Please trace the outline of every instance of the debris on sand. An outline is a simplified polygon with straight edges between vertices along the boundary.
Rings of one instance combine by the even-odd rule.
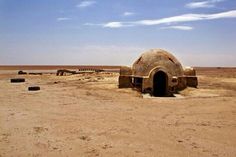
[[[29,88],[28,86],[28,91],[36,91],[40,90],[40,87],[38,86],[30,86]]]
[[[19,70],[21,71],[18,71],[18,75],[26,75],[28,73],[23,71]]]
[[[42,75],[42,73],[31,72],[31,73],[28,74],[30,75]]]
[[[12,78],[11,81],[11,83],[18,83],[25,82],[25,79],[23,78]]]

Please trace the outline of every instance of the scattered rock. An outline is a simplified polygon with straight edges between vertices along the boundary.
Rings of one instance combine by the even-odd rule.
[[[90,154],[94,156],[99,156],[99,151],[93,148],[90,149],[84,153]]]
[[[113,147],[107,144],[106,144],[102,146],[102,149],[106,149],[111,148]]]
[[[36,133],[40,133],[44,131],[48,131],[48,128],[38,127],[33,127],[33,129]]]
[[[82,140],[90,141],[92,139],[89,137],[84,135],[80,137],[78,137]]]

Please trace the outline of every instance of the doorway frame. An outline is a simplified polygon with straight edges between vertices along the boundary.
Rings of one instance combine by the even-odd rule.
[[[168,78],[169,78],[167,73],[163,70],[158,70],[153,73],[152,82],[152,95],[158,97],[164,97],[168,96]],[[155,78],[158,76],[155,76],[159,74],[157,73],[160,73],[164,74],[165,81],[165,85],[164,88],[165,86],[164,90],[165,88],[164,93],[162,96],[162,94],[160,95],[156,95],[155,91],[156,87]]]

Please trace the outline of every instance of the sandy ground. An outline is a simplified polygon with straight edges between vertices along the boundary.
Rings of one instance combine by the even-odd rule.
[[[41,76],[35,76],[25,75],[26,83],[10,84],[10,78],[19,77],[15,74],[0,74],[0,157],[32,157],[75,157],[91,157],[96,156],[109,157],[113,156],[122,157],[157,157],[231,157],[236,157],[236,69],[227,70],[221,69],[201,69],[198,71],[199,81],[199,89],[189,88],[181,92],[178,97],[164,98],[143,98],[139,92],[131,89],[118,89],[117,84],[118,74],[112,73],[94,74],[86,75],[56,76],[53,74],[45,74]],[[35,92],[30,92],[26,89],[31,85],[39,85],[42,90]]]

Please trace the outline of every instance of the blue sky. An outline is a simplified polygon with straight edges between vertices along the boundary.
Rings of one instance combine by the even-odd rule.
[[[74,64],[78,65],[83,64],[106,65],[131,65],[138,56],[144,51],[153,48],[161,48],[171,52],[186,66],[236,66],[236,0],[146,0],[37,0],[0,0],[0,64],[4,65],[15,64]]]

